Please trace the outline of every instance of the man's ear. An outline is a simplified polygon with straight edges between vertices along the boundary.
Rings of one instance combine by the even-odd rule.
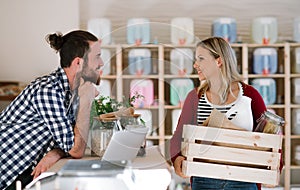
[[[82,70],[83,64],[83,59],[78,57],[74,58],[71,64],[71,65],[74,69],[75,67],[78,72],[78,70]]]

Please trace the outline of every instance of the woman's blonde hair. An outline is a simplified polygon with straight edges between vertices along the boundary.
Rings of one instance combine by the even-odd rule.
[[[237,60],[234,51],[231,47],[229,43],[222,38],[220,37],[211,37],[197,43],[196,48],[200,47],[199,46],[209,50],[210,53],[215,59],[220,58],[222,63],[220,70],[222,79],[221,87],[219,90],[219,94],[218,92],[221,102],[219,103],[224,104],[226,101],[229,93],[233,94],[231,90],[231,86],[232,82],[238,82],[243,81],[242,77],[239,73],[237,67]],[[207,78],[200,87],[200,92],[202,92],[206,90],[210,85],[210,82]]]

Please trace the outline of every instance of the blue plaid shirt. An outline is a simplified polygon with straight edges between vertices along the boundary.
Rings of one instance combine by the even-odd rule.
[[[59,148],[66,152],[70,150],[73,145],[74,140],[73,127],[75,123],[75,115],[76,111],[70,101],[72,96],[66,74],[62,68],[59,68],[49,75],[38,78],[25,88],[21,93],[0,115],[0,139],[1,143],[0,152],[0,174],[1,180],[0,189],[4,189],[12,183],[18,175],[24,172],[29,167],[34,167],[47,152],[54,148]]]

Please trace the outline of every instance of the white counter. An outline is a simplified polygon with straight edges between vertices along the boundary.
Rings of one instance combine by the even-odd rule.
[[[131,186],[130,190],[132,189],[136,190],[141,189],[145,190],[149,189],[162,190],[166,190],[171,181],[171,168],[159,151],[158,146],[154,146],[146,149],[146,155],[143,157],[138,157],[133,160],[131,166],[132,171],[135,177],[134,182],[134,186]],[[33,185],[28,189],[32,190],[36,189],[37,190],[43,189],[44,190],[50,189],[53,190],[55,186],[55,177],[39,179],[37,183]],[[75,185],[78,190],[90,190],[90,184],[94,183],[93,188],[94,189],[96,184],[100,186],[106,186],[106,183],[111,183],[108,178],[104,180],[103,178],[96,179],[95,176],[89,185],[85,182],[85,185],[78,185],[80,182],[76,182],[70,183],[70,189],[74,188]],[[66,164],[69,159],[65,158],[60,160],[46,172],[41,175],[44,176],[55,174]],[[99,157],[86,156],[81,160],[94,160]],[[58,190],[59,188],[55,188]]]

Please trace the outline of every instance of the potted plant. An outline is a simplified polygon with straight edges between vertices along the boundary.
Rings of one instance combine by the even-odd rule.
[[[141,119],[139,114],[134,114],[134,108],[133,103],[139,99],[145,98],[144,97],[144,96],[136,92],[133,97],[126,98],[123,95],[123,101],[119,103],[116,99],[106,96],[100,96],[94,100],[92,107],[91,114],[91,122],[92,124],[94,118],[96,117],[100,117],[100,119],[109,118],[113,118],[120,119],[120,120],[123,130],[127,123],[128,124],[134,124],[133,121],[134,122],[139,123],[145,126],[145,122]]]
[[[91,141],[92,147],[91,147],[93,155],[102,156],[115,130],[123,130],[128,125],[137,125],[137,124],[145,126],[145,122],[141,119],[139,114],[134,114],[133,102],[139,99],[144,97],[137,93],[135,95],[127,99],[124,96],[122,102],[119,102],[113,98],[106,96],[100,96],[93,101],[90,117],[91,131]]]

